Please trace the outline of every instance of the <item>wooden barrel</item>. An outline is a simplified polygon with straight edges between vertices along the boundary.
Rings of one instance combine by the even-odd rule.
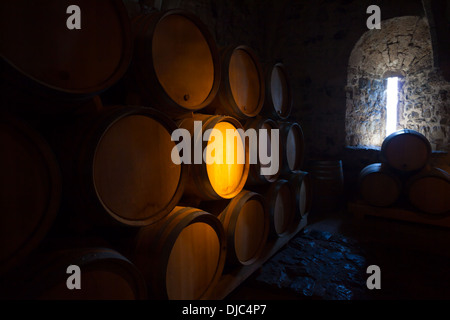
[[[387,163],[393,168],[402,172],[409,172],[419,170],[427,164],[431,155],[431,146],[427,138],[417,131],[407,129],[403,129],[393,133],[384,139],[381,149],[381,154],[383,161]]]
[[[258,117],[247,120],[244,127],[247,134],[250,130],[254,130],[255,132],[256,141],[251,142],[248,139],[247,143],[254,143],[259,148],[249,149],[254,151],[254,156],[256,159],[256,163],[250,163],[249,173],[247,181],[247,185],[255,185],[264,184],[276,181],[281,173],[282,157],[282,148],[278,134],[278,141],[272,141],[271,130],[279,130],[278,124],[273,120],[260,117]],[[278,169],[276,173],[271,175],[266,175],[261,173],[261,168],[270,167],[271,163],[267,164],[262,164],[259,157],[260,147],[260,130],[267,130],[267,146],[266,153],[268,157],[273,159],[271,152],[271,143],[275,143],[278,154]],[[248,137],[252,137],[250,133]]]
[[[299,219],[304,216],[311,211],[312,203],[312,185],[310,173],[301,171],[297,171],[292,174],[288,179],[289,183],[291,184],[295,191],[296,199],[296,213]]]
[[[210,106],[206,108],[206,112],[229,115],[238,119],[245,119],[258,115],[262,108],[265,97],[265,85],[263,72],[258,58],[253,50],[249,46],[240,45],[238,46],[230,46],[223,49],[221,55],[222,77],[218,94]]]
[[[271,235],[277,237],[281,237],[290,233],[295,229],[295,223],[296,219],[295,215],[296,199],[295,191],[291,185],[287,180],[281,179],[271,184],[270,188],[264,194],[267,203],[270,219],[271,231]]]
[[[1,182],[0,197],[0,240],[2,244],[0,248],[0,274],[12,268],[22,261],[31,251],[37,247],[49,230],[55,218],[59,208],[61,192],[61,180],[59,166],[53,153],[44,139],[36,131],[19,119],[1,114],[0,119],[0,148],[2,152],[0,159],[0,178]]]
[[[243,128],[239,121],[231,117],[225,116],[215,116],[199,114],[195,114],[191,117],[179,121],[179,127],[188,130],[192,138],[192,156],[190,169],[189,182],[186,184],[185,195],[195,197],[205,200],[212,200],[224,198],[231,199],[241,192],[247,180],[249,169],[249,162],[246,160],[248,156],[248,148],[245,144],[244,136],[238,130]],[[219,143],[213,133],[212,129],[221,134],[223,143]],[[237,136],[227,138],[227,130],[234,132]],[[227,164],[227,154],[230,158]]]
[[[392,171],[388,165],[381,163],[375,163],[365,167],[359,174],[358,182],[358,186],[362,199],[372,206],[386,207],[392,205],[399,199],[402,191],[402,183],[399,177]]]
[[[118,81],[126,71],[130,62],[132,54],[132,42],[131,27],[124,4],[119,0],[96,1],[82,0],[71,1],[65,0],[35,1],[31,3],[25,0],[2,1],[0,5],[0,30],[1,43],[0,52],[12,72],[8,72],[11,77],[8,82],[14,82],[20,87],[25,86],[34,93],[45,94],[53,97],[88,98],[108,88]],[[81,29],[71,30],[65,25],[72,15],[65,13],[70,5],[77,5],[81,11]],[[101,11],[101,19],[98,18]]]
[[[172,115],[176,116],[200,110],[211,103],[216,95],[219,88],[221,71],[218,51],[215,43],[206,26],[193,14],[180,10],[170,10],[165,12],[142,15],[133,20],[135,39],[134,59],[132,65],[134,76],[141,95],[144,100]]]
[[[65,194],[75,212],[93,224],[143,226],[154,223],[165,216],[175,207],[182,195],[187,174],[186,165],[172,162],[172,149],[177,147],[171,139],[172,132],[177,128],[176,124],[159,111],[148,108],[134,107],[111,107],[102,111],[74,121],[72,125],[65,126],[66,132],[60,140],[57,149],[66,182]]]
[[[12,284],[12,290],[18,299],[47,300],[142,300],[147,298],[147,291],[144,279],[134,264],[118,252],[109,248],[97,247],[87,248],[73,248],[61,249],[33,256],[29,266],[21,273],[21,278]],[[71,266],[79,266],[80,289],[68,289],[67,283],[72,285],[76,284],[74,271],[67,268]]]
[[[219,218],[224,227],[227,238],[227,265],[234,265],[239,264],[244,265],[250,265],[260,258],[267,241],[269,230],[269,214],[266,207],[264,199],[260,194],[244,190],[234,198],[229,203],[219,216]]]
[[[310,160],[308,163],[308,172],[311,174],[313,190],[313,202],[312,209],[315,211],[336,211],[340,210],[344,202],[344,180],[342,164],[342,160]]]
[[[290,116],[293,104],[292,91],[285,66],[281,63],[276,63],[268,66],[266,73],[266,83],[265,87],[266,91],[265,97],[265,101],[262,112],[266,115],[274,119],[286,120]]]
[[[281,157],[283,160],[281,167],[282,174],[288,174],[302,169],[304,159],[305,155],[305,146],[303,132],[301,127],[298,123],[294,122],[279,122],[280,130],[280,139],[283,153]]]
[[[135,262],[144,275],[154,299],[186,300],[207,299],[221,275],[225,263],[226,253],[226,241],[224,229],[218,218],[211,214],[194,208],[184,207],[176,207],[157,227],[151,226],[141,228],[136,239]]]
[[[408,198],[412,205],[423,212],[429,214],[437,215],[450,213],[450,174],[447,172],[439,168],[424,168],[421,172],[417,173],[408,180],[405,187]]]

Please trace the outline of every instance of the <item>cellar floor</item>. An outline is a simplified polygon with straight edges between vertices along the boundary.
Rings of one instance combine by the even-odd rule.
[[[304,229],[239,287],[226,298],[232,300],[260,299],[265,300],[302,300],[306,299],[327,300],[362,300],[387,299],[391,300],[418,299],[450,299],[450,228],[440,227],[368,216],[358,220],[345,210],[337,213],[311,212],[308,221],[308,226]],[[369,265],[378,265],[381,271],[381,289],[368,290],[366,280],[371,275],[366,272]]]

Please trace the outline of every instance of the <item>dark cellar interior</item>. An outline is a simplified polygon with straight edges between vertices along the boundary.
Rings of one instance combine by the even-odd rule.
[[[2,300],[118,299],[161,300],[450,300],[450,1],[446,0],[259,0],[110,0],[18,1],[1,2],[1,42],[0,181],[0,296]],[[195,136],[198,120],[201,128],[280,129],[280,168],[278,173],[262,175],[263,163],[213,167],[208,164],[180,164],[173,161],[174,132],[180,128]],[[398,78],[394,131],[388,134],[389,81]],[[70,289],[68,265],[81,266],[82,289]],[[376,11],[367,10],[371,5],[380,8],[380,28],[368,28]],[[370,288],[370,265],[379,268],[381,278],[374,278],[375,288]],[[80,7],[81,23],[78,31],[76,11],[69,11],[70,4]],[[196,142],[184,140],[195,157]],[[185,148],[178,158],[192,159]],[[246,212],[245,221],[238,220],[239,209]],[[226,142],[221,157],[230,152]],[[200,146],[210,146],[204,136]]]

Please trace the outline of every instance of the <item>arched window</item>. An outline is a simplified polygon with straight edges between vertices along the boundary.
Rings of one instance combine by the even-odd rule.
[[[380,147],[387,134],[391,131],[406,128],[418,131],[425,135],[430,141],[434,150],[449,150],[450,123],[449,119],[450,85],[433,66],[433,56],[428,23],[426,17],[406,16],[382,21],[380,30],[376,29],[370,30],[363,34],[353,49],[349,60],[346,92],[347,96],[346,117],[346,142],[348,146],[371,146]]]

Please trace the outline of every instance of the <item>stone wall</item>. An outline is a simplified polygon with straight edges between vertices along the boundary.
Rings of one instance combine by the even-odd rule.
[[[425,135],[430,141],[434,150],[448,150],[450,141],[450,127],[448,121],[450,106],[448,96],[450,84],[444,80],[439,71],[433,67],[433,57],[428,22],[426,18],[417,16],[404,16],[382,21],[381,30],[371,30],[366,32],[357,43],[350,56],[346,91],[347,95],[346,138],[347,145],[354,146],[360,145],[371,146],[380,146],[385,136],[386,108],[386,76],[400,75],[398,115],[398,129],[406,128],[416,130]]]

